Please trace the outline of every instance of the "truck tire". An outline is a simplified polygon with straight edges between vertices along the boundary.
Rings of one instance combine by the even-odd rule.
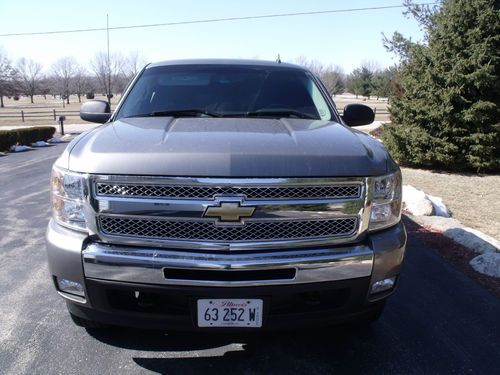
[[[76,325],[83,328],[88,329],[104,329],[109,328],[109,326],[105,324],[90,320],[82,318],[71,313],[69,313],[72,321]]]

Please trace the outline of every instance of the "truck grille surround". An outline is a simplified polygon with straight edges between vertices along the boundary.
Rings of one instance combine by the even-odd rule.
[[[366,229],[366,192],[367,180],[363,178],[330,179],[326,178],[266,179],[250,178],[246,179],[145,177],[137,176],[109,176],[93,175],[89,177],[89,201],[95,220],[89,220],[91,232],[95,233],[103,242],[187,249],[194,251],[207,250],[242,250],[301,247],[352,242]],[[233,221],[205,213],[208,208],[221,210],[222,204],[233,209],[254,207],[252,214]]]

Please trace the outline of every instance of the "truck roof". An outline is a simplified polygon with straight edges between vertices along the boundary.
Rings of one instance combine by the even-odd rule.
[[[301,66],[293,64],[287,63],[279,63],[275,61],[271,61],[250,59],[180,59],[176,60],[169,60],[151,63],[146,68],[165,66],[178,65],[224,65],[247,66],[254,66],[277,67],[307,71],[307,69]]]

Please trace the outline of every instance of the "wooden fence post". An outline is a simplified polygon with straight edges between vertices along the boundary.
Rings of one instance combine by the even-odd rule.
[[[24,124],[25,119],[24,118],[24,112],[22,109],[21,112],[22,121]]]

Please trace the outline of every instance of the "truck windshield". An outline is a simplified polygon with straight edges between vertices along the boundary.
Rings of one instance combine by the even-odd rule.
[[[287,68],[256,66],[207,65],[176,65],[147,68],[138,79],[123,102],[115,118],[151,116],[198,117],[283,117],[330,120],[332,115],[325,98],[308,72]]]

